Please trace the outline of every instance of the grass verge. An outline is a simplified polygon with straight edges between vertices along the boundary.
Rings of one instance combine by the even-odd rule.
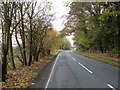
[[[62,51],[58,50],[54,50],[56,51],[52,51],[51,54],[53,56],[59,55],[58,54]]]
[[[120,67],[120,63],[119,63],[109,60],[98,57],[87,54],[81,53],[83,52],[74,51],[73,52],[81,55],[89,58],[103,62],[117,67]]]

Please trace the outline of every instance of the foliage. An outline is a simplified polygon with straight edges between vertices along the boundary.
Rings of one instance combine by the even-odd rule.
[[[88,51],[102,53],[112,53],[112,55],[116,57],[120,57],[119,51],[120,53],[119,42],[119,33],[120,13],[120,3],[112,3],[105,2],[107,3],[101,2],[102,3],[84,2],[72,2],[70,8],[70,10],[68,18],[68,23],[67,21],[66,26],[64,29],[64,33],[74,33],[75,39],[74,37],[76,48],[77,46],[77,50]],[[72,24],[72,28],[71,26]]]
[[[44,52],[42,52],[43,48],[43,41],[46,35],[46,32],[52,27],[51,24],[51,20],[53,19],[52,15],[49,10],[50,10],[50,6],[51,4],[46,2],[39,6],[39,7],[36,11],[36,2],[32,3],[28,2],[18,2],[20,3],[14,2],[9,2],[3,3],[5,2],[0,2],[0,10],[1,14],[0,18],[1,22],[0,24],[1,28],[0,29],[2,32],[2,72],[2,81],[4,81],[5,83],[6,78],[8,63],[11,63],[8,65],[10,65],[9,67],[14,70],[16,69],[16,60],[18,60],[22,63],[23,66],[31,66],[31,65],[34,61],[38,61],[40,55],[43,56],[44,56]],[[17,46],[14,46],[13,48],[13,43],[17,43]],[[17,40],[13,42],[13,39]],[[16,58],[17,56],[17,59]]]
[[[40,60],[40,58],[45,57],[45,56],[50,54],[51,52],[64,46],[64,49],[70,49],[70,45],[69,41],[64,38],[60,36],[56,30],[52,29],[52,25],[51,21],[54,19],[53,16],[53,15],[50,10],[51,10],[51,3],[49,2],[41,3],[37,8],[37,2],[13,2],[9,2],[3,3],[5,2],[0,2],[0,26],[2,41],[2,81],[5,82],[8,68],[14,70],[16,70],[16,65],[17,67],[16,61],[22,62],[20,64],[20,65],[25,66],[30,66],[36,61]],[[13,46],[13,43],[17,44],[15,45],[17,46]],[[62,41],[62,45],[61,43]]]

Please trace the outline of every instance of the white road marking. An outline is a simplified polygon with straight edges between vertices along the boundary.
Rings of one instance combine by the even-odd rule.
[[[114,90],[116,90],[112,85],[108,84],[107,85],[107,86]]]
[[[60,55],[59,53],[54,64],[51,71],[50,75],[46,84],[45,89],[46,90],[46,88],[47,88],[50,81],[51,77],[53,73],[53,71],[55,67],[57,61]]]
[[[82,67],[88,71],[88,72],[93,73],[93,72],[80,63],[78,62]]]
[[[75,61],[76,61],[73,57],[71,58]]]

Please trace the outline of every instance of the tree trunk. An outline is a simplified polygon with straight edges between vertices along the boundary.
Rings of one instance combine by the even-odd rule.
[[[30,18],[30,40],[29,53],[29,61],[28,66],[30,66],[32,62],[32,18]]]
[[[99,40],[99,44],[101,53],[105,52],[103,51],[102,42],[103,41]]]
[[[7,69],[7,53],[4,53],[4,56],[2,58],[2,80],[4,83],[6,79]]]
[[[120,20],[120,14],[117,18],[118,22],[117,23],[117,40],[116,38],[117,42],[118,52],[118,56],[116,57],[120,58],[120,24],[119,26]]]
[[[14,58],[13,53],[12,40],[12,35],[10,33],[10,42],[9,40],[10,44],[9,42],[10,46],[10,60],[12,64],[12,68],[14,71],[15,67]]]
[[[22,49],[17,37],[17,31],[15,27],[15,38],[19,48],[22,59],[23,59],[24,55],[23,57]],[[23,62],[23,64],[24,64],[24,63]]]
[[[27,65],[26,52],[25,41],[25,37],[24,24],[23,19],[24,21],[23,15],[24,17],[23,12],[23,4],[21,4],[20,12],[21,14],[21,20],[22,30],[20,31],[21,33],[22,46],[23,50],[23,55],[24,65]]]
[[[13,6],[10,13],[9,10],[8,3],[5,4],[3,4],[4,12],[4,27],[3,25],[4,29],[5,30],[2,30],[3,37],[2,38],[3,41],[1,42],[3,42],[2,47],[2,80],[4,83],[6,79],[7,69],[7,58],[9,46],[9,42],[10,38],[9,40],[10,36],[10,29],[12,20]]]

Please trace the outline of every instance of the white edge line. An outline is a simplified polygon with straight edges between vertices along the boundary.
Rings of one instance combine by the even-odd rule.
[[[76,61],[73,57],[71,58],[75,61]]]
[[[51,77],[53,73],[53,71],[54,69],[59,56],[60,56],[60,53],[59,53],[53,66],[49,77],[45,87],[45,89],[46,90],[46,88],[47,88],[50,81]]]
[[[112,85],[108,84],[107,85],[107,86],[114,90],[116,90]]]
[[[78,62],[82,67],[88,71],[88,72],[93,73],[93,72],[80,63]]]

